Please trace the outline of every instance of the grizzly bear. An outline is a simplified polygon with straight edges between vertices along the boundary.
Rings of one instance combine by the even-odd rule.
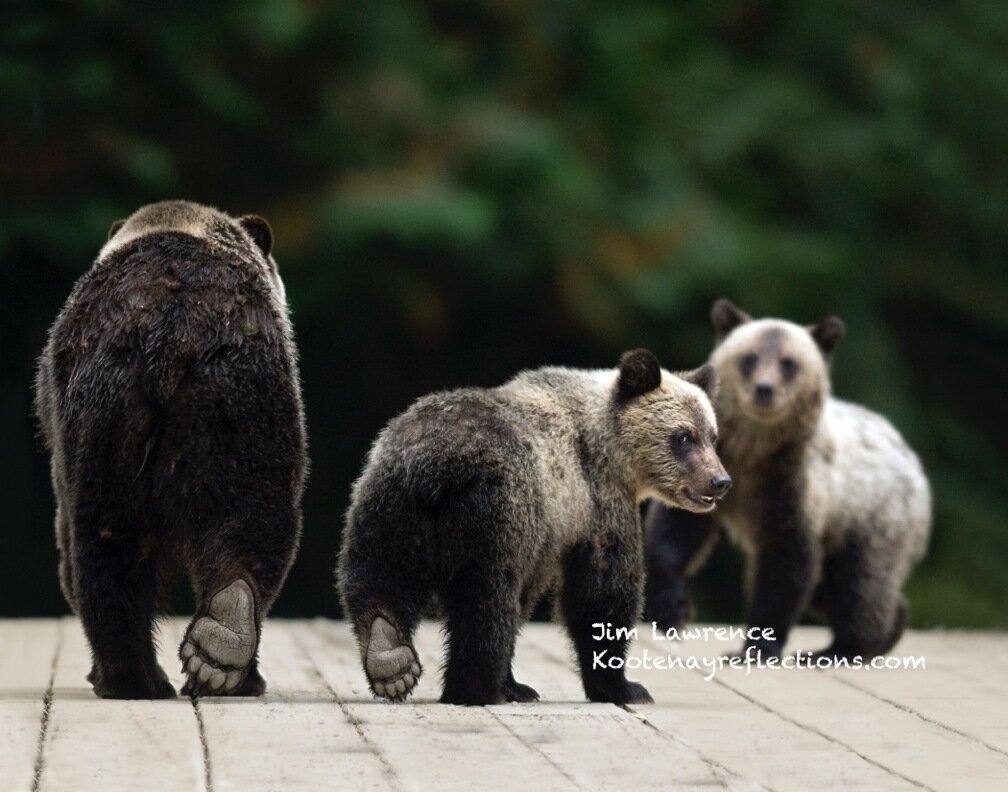
[[[51,455],[61,587],[69,605],[80,618],[92,651],[93,666],[88,678],[98,696],[112,698],[169,698],[176,694],[156,659],[151,633],[165,583],[179,559],[187,564],[197,596],[198,608],[180,648],[188,694],[258,695],[266,687],[256,665],[260,628],[296,554],[301,528],[300,500],[307,462],[305,432],[295,347],[282,283],[271,253],[273,235],[266,221],[254,215],[234,219],[216,210],[186,201],[151,204],[112,226],[109,239],[91,268],[79,280],[51,329],[38,369],[34,399],[44,441]]]
[[[577,653],[585,694],[591,700],[622,704],[652,700],[643,686],[626,680],[622,667],[630,629],[641,613],[644,565],[639,503],[650,496],[692,511],[710,511],[731,484],[715,452],[716,423],[709,397],[716,385],[711,366],[677,376],[662,370],[653,353],[641,349],[624,355],[617,370],[541,369],[522,373],[501,387],[437,393],[419,400],[381,432],[352,491],[337,572],[344,608],[358,640],[365,673],[375,695],[399,701],[410,694],[422,669],[411,639],[420,617],[434,600],[445,616],[449,644],[441,702],[473,705],[537,700],[537,692],[515,680],[511,666],[518,629],[544,594],[557,590],[557,604]],[[602,640],[593,634],[601,625],[613,627]],[[596,665],[595,652],[618,662]]]
[[[702,566],[716,536],[716,523],[722,523],[747,556],[748,625],[773,631],[749,641],[744,650],[779,657],[791,627],[808,607],[822,614],[834,633],[831,645],[816,655],[834,658],[872,657],[886,653],[899,640],[907,620],[907,603],[901,591],[911,571],[925,553],[930,530],[931,500],[929,485],[918,458],[886,419],[864,408],[832,397],[828,363],[846,328],[836,316],[808,328],[780,319],[755,320],[723,298],[711,308],[717,343],[709,361],[718,371],[720,386],[715,405],[721,432],[718,450],[735,485],[713,520],[652,505],[647,516],[648,552],[647,614],[664,627],[681,626],[690,615],[685,581]]]

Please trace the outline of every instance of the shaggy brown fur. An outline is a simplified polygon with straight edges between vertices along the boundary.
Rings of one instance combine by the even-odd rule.
[[[707,367],[682,377],[663,372],[653,354],[641,350],[624,355],[619,370],[581,371],[553,367],[524,373],[501,387],[438,393],[420,400],[382,431],[354,488],[338,568],[339,587],[361,649],[361,659],[374,693],[392,699],[406,698],[422,671],[411,641],[419,617],[435,597],[446,615],[449,640],[442,702],[472,704],[535,700],[536,691],[515,681],[510,666],[519,627],[545,592],[559,588],[558,606],[576,648],[586,695],[592,700],[621,703],[651,700],[643,686],[627,681],[621,669],[593,666],[594,651],[622,660],[627,639],[592,640],[593,625],[607,622],[626,629],[638,618],[642,602],[643,556],[638,501],[649,496],[688,509],[709,511],[730,483],[714,451],[716,424],[706,391],[714,392],[713,370]]]
[[[94,265],[81,277],[53,326],[39,363],[35,405],[52,464],[61,585],[67,601],[80,618],[92,650],[93,668],[89,677],[98,696],[120,698],[165,698],[176,694],[155,659],[151,630],[161,584],[180,557],[189,567],[200,604],[183,646],[190,693],[255,694],[265,688],[255,658],[261,621],[278,592],[295,555],[300,531],[300,499],[306,466],[305,436],[295,349],[281,282],[270,252],[273,237],[265,221],[253,215],[236,220],[208,207],[177,201],[147,206],[112,227],[110,238]]]

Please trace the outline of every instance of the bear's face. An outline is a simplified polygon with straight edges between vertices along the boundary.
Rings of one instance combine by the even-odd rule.
[[[626,444],[639,486],[639,497],[655,497],[669,505],[696,512],[706,512],[714,509],[717,501],[728,491],[731,482],[716,452],[717,426],[711,398],[718,385],[715,370],[708,365],[694,371],[676,375],[662,371],[655,356],[646,350],[637,350],[623,355],[614,395],[622,442]]]
[[[805,327],[784,320],[772,319],[753,320],[726,300],[718,300],[711,312],[719,342],[711,357],[711,362],[717,370],[721,386],[719,403],[733,413],[739,412],[758,423],[775,424],[821,405],[829,391],[828,358],[843,334],[843,323],[837,317],[829,317],[817,326]]]

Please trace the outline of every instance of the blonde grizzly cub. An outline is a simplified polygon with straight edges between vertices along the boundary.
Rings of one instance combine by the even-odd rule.
[[[911,571],[923,557],[930,533],[931,503],[930,487],[917,457],[887,420],[867,409],[830,397],[829,359],[845,331],[843,321],[833,316],[810,328],[779,319],[754,319],[723,298],[711,308],[717,343],[710,359],[722,383],[715,405],[722,436],[717,449],[735,483],[716,518],[746,553],[750,626],[773,629],[774,640],[752,641],[745,649],[779,656],[792,626],[808,607],[818,611],[832,628],[834,641],[820,655],[831,657],[873,657],[891,650],[907,625],[907,603],[901,591]],[[703,564],[716,536],[715,521],[653,505],[647,517],[648,557],[647,615],[665,626],[682,626],[691,610],[684,582]]]

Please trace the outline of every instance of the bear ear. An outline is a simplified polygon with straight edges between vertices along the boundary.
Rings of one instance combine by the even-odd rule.
[[[265,219],[258,215],[251,214],[239,217],[238,222],[251,237],[264,256],[269,256],[271,252],[273,244],[273,235],[272,230],[269,224]]]
[[[701,388],[712,401],[716,398],[719,382],[716,370],[712,364],[704,364],[698,368],[687,372],[678,373],[678,376],[682,379]]]
[[[845,323],[839,317],[829,316],[817,325],[812,325],[807,328],[810,334],[824,355],[828,360],[837,345],[845,334]]]
[[[736,306],[729,300],[725,298],[719,298],[712,306],[710,314],[712,323],[716,333],[716,340],[719,342],[739,325],[751,321],[751,316]]]
[[[120,219],[113,222],[110,226],[107,239],[111,239],[122,227],[126,221],[125,219]]]
[[[616,394],[617,400],[623,402],[652,391],[660,386],[662,377],[660,364],[656,356],[647,349],[636,349],[623,354],[620,360]]]

